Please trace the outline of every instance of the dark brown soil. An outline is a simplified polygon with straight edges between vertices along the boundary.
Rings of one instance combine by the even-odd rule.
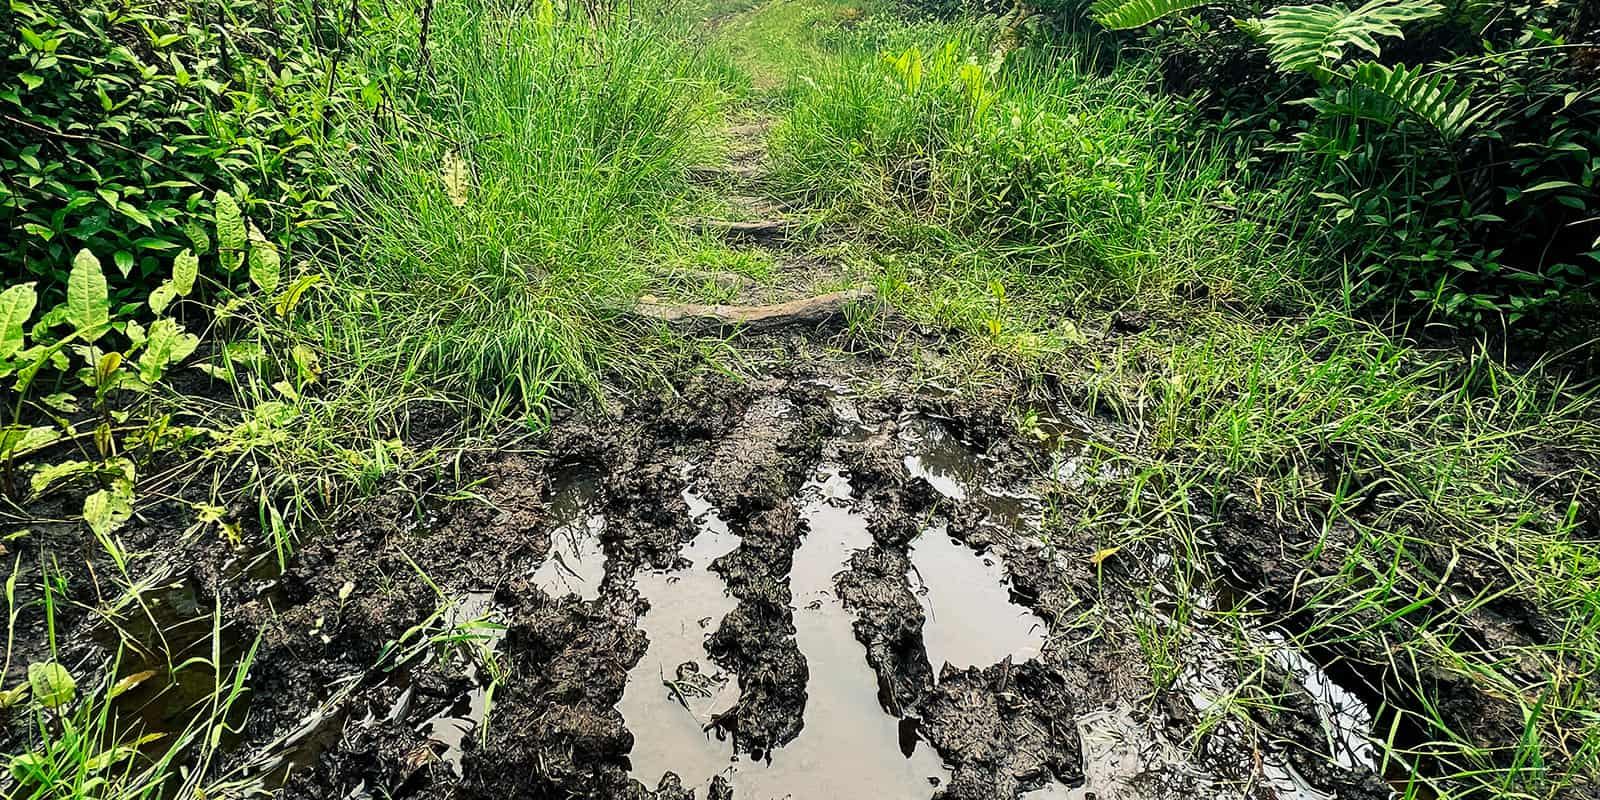
[[[908,797],[1003,798],[1104,780],[1084,721],[1128,708],[1129,734],[1185,753],[1182,771],[1141,761],[1118,797],[1293,797],[1261,780],[1262,760],[1291,767],[1308,785],[1341,798],[1384,798],[1389,789],[1373,772],[1332,764],[1322,719],[1306,689],[1285,671],[1261,683],[1276,687],[1271,741],[1259,742],[1228,726],[1202,726],[1204,714],[1181,689],[1155,685],[1131,626],[1137,599],[1107,593],[1104,572],[1084,558],[1096,545],[1053,528],[1050,548],[1004,503],[976,489],[956,497],[906,466],[930,424],[947,431],[968,462],[951,469],[961,479],[1031,490],[1046,470],[1045,449],[1014,430],[1006,396],[857,398],[826,387],[849,382],[860,365],[844,361],[817,375],[800,368],[758,384],[705,375],[610,414],[573,415],[536,442],[471,455],[448,480],[390,484],[339,514],[323,531],[305,532],[283,571],[270,553],[232,553],[208,535],[179,536],[188,519],[179,507],[153,510],[124,533],[143,553],[135,564],[168,570],[158,625],[123,624],[127,637],[160,654],[159,629],[182,649],[205,643],[211,608],[222,610],[225,672],[254,644],[247,707],[215,772],[236,781],[282,782],[285,796],[311,798],[646,798],[741,797],[740,769],[779,768],[808,727],[845,723],[806,713],[816,688],[840,677],[799,646],[790,573],[798,547],[811,536],[801,489],[820,464],[836,464],[853,489],[848,506],[865,516],[872,543],[849,554],[832,584],[860,648],[854,656],[876,681],[877,713],[899,719],[901,752],[931,746],[948,775],[905,788]],[[737,681],[737,700],[717,714],[708,735],[731,735],[738,760],[712,782],[688,785],[671,774],[646,784],[631,773],[635,734],[618,708],[632,670],[650,647],[638,621],[650,608],[633,583],[640,571],[677,569],[697,529],[682,493],[692,484],[713,503],[739,544],[710,565],[738,605],[705,625],[707,657]],[[929,620],[910,581],[913,548],[934,522],[972,553],[1000,564],[1016,611],[1035,614],[1046,629],[1040,652],[964,668],[932,661],[924,636]],[[1384,675],[1382,655],[1357,650],[1310,654],[1371,707],[1396,701],[1401,678],[1429,687],[1446,716],[1489,743],[1521,730],[1506,704],[1447,676]],[[565,520],[551,510],[555,485],[576,472],[594,476],[605,566],[597,598],[554,594],[533,578]],[[1334,567],[1299,561],[1304,544],[1240,509],[1217,531],[1215,548],[1253,604],[1292,610],[1298,571]],[[73,671],[88,675],[108,657],[105,625],[90,613],[102,564],[91,540],[64,524],[41,529],[70,579],[58,626]],[[177,726],[191,682],[181,681],[139,700],[147,727]],[[439,638],[470,601],[491,625],[478,646]],[[17,660],[43,658],[41,612],[31,603],[20,614]],[[12,752],[30,742],[28,715],[10,711],[4,736]],[[446,736],[440,720],[467,719],[487,707],[489,725]],[[811,798],[801,769],[793,796]]]

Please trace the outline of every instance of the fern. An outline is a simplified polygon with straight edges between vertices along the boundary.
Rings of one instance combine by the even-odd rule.
[[[1398,65],[1392,68],[1373,62],[1360,64],[1352,76],[1352,82],[1385,99],[1429,125],[1447,142],[1458,140],[1471,126],[1489,112],[1488,106],[1474,110],[1470,95],[1465,92],[1457,93],[1455,84],[1442,73],[1424,77],[1419,69]]]
[[[1331,65],[1343,58],[1345,48],[1353,45],[1375,56],[1379,54],[1378,36],[1402,37],[1401,23],[1433,18],[1444,11],[1435,0],[1370,0],[1355,10],[1341,5],[1333,6],[1321,4],[1281,7],[1259,22],[1260,39],[1269,47],[1269,57],[1283,70],[1308,72],[1321,78],[1329,76]]]
[[[1095,0],[1090,11],[1093,18],[1102,25],[1114,31],[1142,27],[1169,15],[1208,4],[1207,0]]]

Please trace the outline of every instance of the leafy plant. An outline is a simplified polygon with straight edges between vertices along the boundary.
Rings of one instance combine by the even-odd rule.
[[[201,341],[170,314],[172,301],[193,294],[201,267],[198,255],[186,248],[173,259],[171,275],[149,295],[146,311],[153,320],[145,326],[130,309],[113,312],[105,272],[99,259],[86,248],[74,257],[64,301],[43,315],[30,329],[27,325],[39,300],[33,283],[18,284],[0,293],[0,380],[11,378],[16,399],[10,411],[11,424],[0,430],[0,468],[3,472],[3,492],[14,497],[24,494],[16,479],[16,461],[78,433],[72,414],[86,403],[92,413],[95,460],[70,460],[35,466],[26,494],[36,497],[61,484],[79,478],[92,478],[102,486],[84,499],[82,515],[92,532],[120,563],[120,550],[110,536],[132,513],[136,475],[135,462],[120,455],[113,426],[127,418],[111,401],[117,394],[142,395],[151,391],[173,366],[193,355]],[[262,237],[246,237],[248,227],[231,195],[221,191],[214,197],[217,256],[226,272],[250,262],[250,280],[264,295],[276,289],[280,280],[276,247]],[[76,388],[56,392],[31,406],[27,400],[40,374],[49,368],[70,377]],[[48,412],[49,425],[37,417],[27,422],[29,410]]]
[[[1354,10],[1342,5],[1281,6],[1250,27],[1253,34],[1268,47],[1270,59],[1282,69],[1307,72],[1319,77],[1331,75],[1334,65],[1343,59],[1347,49],[1353,46],[1375,57],[1380,54],[1379,36],[1404,37],[1400,24],[1434,18],[1443,12],[1443,8],[1432,0],[1371,0]]]

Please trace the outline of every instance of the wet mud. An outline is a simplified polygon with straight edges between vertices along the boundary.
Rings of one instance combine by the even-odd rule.
[[[1106,594],[1101,570],[1081,556],[1093,546],[1046,525],[1047,498],[1074,490],[1073,448],[1090,434],[1065,414],[1020,431],[1005,399],[941,394],[856,396],[848,367],[751,383],[704,376],[621,409],[565,418],[540,440],[473,454],[452,481],[389,486],[306,538],[282,569],[273,553],[218,554],[214,544],[186,543],[170,581],[186,588],[175,615],[196,621],[215,608],[232,647],[223,674],[250,648],[248,691],[220,770],[230,787],[279,788],[284,796],[312,798],[943,798],[1386,798],[1371,741],[1384,695],[1358,667],[1352,654],[1298,654],[1279,631],[1260,632],[1274,708],[1269,742],[1217,716],[1221,696],[1236,683],[1237,653],[1197,633],[1186,663],[1204,665],[1159,688],[1139,648],[1137,599]],[[1272,595],[1290,560],[1224,534],[1217,547],[1256,570],[1236,576],[1251,602],[1290,608],[1293,598]],[[159,518],[131,536],[161,534]],[[145,727],[175,725],[156,713]],[[172,707],[151,695],[143,709]],[[27,736],[14,717],[7,736]]]

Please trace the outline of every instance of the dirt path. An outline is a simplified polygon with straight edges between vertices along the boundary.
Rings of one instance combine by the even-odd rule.
[[[244,769],[258,775],[302,762],[288,784],[293,796],[685,798],[936,798],[1386,797],[1387,789],[1360,763],[1341,768],[1329,753],[1322,721],[1337,720],[1296,678],[1280,703],[1309,724],[1263,741],[1209,708],[1159,693],[1141,653],[1137,626],[1152,613],[1132,599],[1106,601],[1085,543],[1043,513],[1061,490],[1062,452],[1019,435],[1006,396],[931,395],[917,391],[906,367],[867,355],[773,364],[753,383],[707,378],[681,385],[674,399],[639,402],[614,416],[566,419],[536,453],[506,453],[471,464],[472,498],[408,512],[378,500],[311,545],[282,576],[225,587],[268,631],[256,670],[274,678],[255,701],[246,737],[282,743]],[[827,338],[844,309],[818,312],[803,288],[837,277],[817,270],[780,205],[735,191],[760,191],[765,125],[735,127],[731,166],[701,172],[745,218],[684,221],[794,266],[770,287],[745,287],[741,303],[813,307],[744,326],[742,304],[681,316],[763,338],[760,346],[798,353]],[[1248,668],[1220,641],[1195,659],[1212,667],[1179,683],[1192,698]],[[1096,434],[1061,409],[1041,409],[1076,441]]]

